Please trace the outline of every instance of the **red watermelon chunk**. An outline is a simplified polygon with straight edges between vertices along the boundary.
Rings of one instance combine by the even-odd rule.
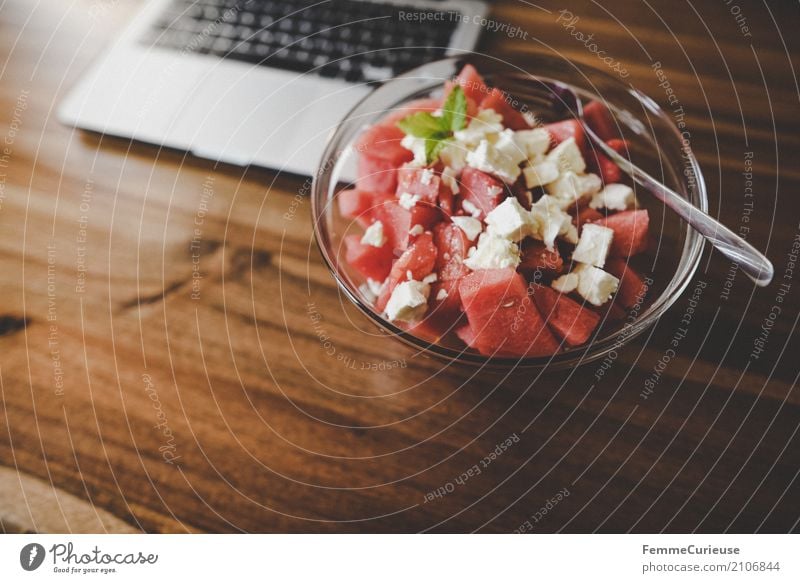
[[[470,270],[463,264],[472,243],[461,229],[454,224],[442,222],[434,228],[434,242],[438,250],[436,268],[439,279],[444,281],[457,280],[468,274]]]
[[[440,108],[442,103],[441,99],[435,98],[421,98],[407,103],[400,106],[380,121],[382,125],[391,125],[406,117],[415,113],[424,112],[433,112]]]
[[[359,189],[376,192],[394,192],[397,185],[397,165],[393,161],[365,154],[361,154],[358,158],[357,165],[357,173],[356,184]]]
[[[475,345],[476,336],[469,324],[467,324],[456,329],[456,334],[468,347],[472,348],[477,349]]]
[[[427,202],[436,206],[438,202],[441,183],[441,179],[432,169],[407,166],[403,166],[398,169],[398,182],[396,194],[399,198],[404,193],[419,196],[421,201]]]
[[[455,84],[460,85],[466,97],[476,105],[478,105],[484,100],[488,93],[488,89],[483,79],[474,66],[470,64],[466,64],[455,79]],[[448,95],[454,86],[454,82],[447,82],[445,88],[445,94]]]
[[[376,308],[382,312],[396,285],[409,279],[409,273],[412,279],[419,281],[434,271],[437,254],[437,250],[433,242],[433,236],[429,233],[422,233],[395,262],[391,267],[388,280],[376,302]]]
[[[632,210],[615,213],[597,222],[615,231],[610,253],[614,255],[624,257],[631,256],[645,251],[647,247],[649,220],[649,214],[647,210]]]
[[[517,269],[526,274],[534,274],[538,272],[544,274],[554,275],[560,273],[563,269],[564,264],[563,259],[557,250],[549,250],[543,242],[531,238],[527,238],[522,242],[521,251],[521,261]]]
[[[437,282],[432,284],[429,299],[429,308],[423,320],[408,330],[427,340],[437,342],[449,333],[454,331],[462,316],[460,298],[458,290],[459,280]],[[443,299],[438,299],[440,295],[444,295]]]
[[[442,219],[441,214],[438,208],[420,202],[409,210],[402,207],[396,199],[389,199],[375,207],[372,214],[373,218],[382,222],[385,235],[392,249],[399,251],[405,250],[409,245],[411,228],[419,223],[425,230],[429,230]]]
[[[347,262],[361,274],[376,281],[383,281],[391,271],[393,255],[391,248],[387,243],[381,248],[368,245],[362,244],[358,235],[348,235],[344,240],[346,251],[345,257]]]
[[[503,116],[503,123],[506,127],[516,131],[531,128],[524,116],[510,104],[515,100],[512,96],[497,88],[492,88],[489,94],[480,104],[480,109],[491,109]]]
[[[542,316],[553,331],[569,345],[574,346],[583,344],[590,338],[600,321],[600,316],[592,310],[582,306],[577,302],[547,286],[537,286],[533,293],[534,300]]]
[[[623,174],[618,165],[609,158],[597,147],[588,157],[589,167],[599,174],[605,184],[619,182]],[[626,141],[618,139],[611,139],[606,144],[622,156],[628,157],[628,145]]]
[[[464,200],[467,200],[482,212],[481,218],[485,218],[488,213],[498,206],[505,196],[505,192],[503,184],[492,176],[468,166],[463,169],[461,180],[461,189],[460,193]]]
[[[590,222],[594,222],[601,221],[605,216],[599,211],[588,206],[583,208],[582,208],[576,212],[573,218],[573,224],[580,230],[583,224]]]
[[[604,141],[606,141],[618,138],[619,134],[613,117],[605,104],[599,101],[591,101],[583,107],[584,118],[588,126]]]
[[[543,126],[550,134],[554,146],[571,137],[575,138],[576,143],[582,151],[585,151],[585,134],[582,124],[576,120],[566,120],[559,122],[553,123]]]
[[[484,355],[523,356],[542,356],[554,354],[559,348],[558,342],[546,326],[529,296],[524,278],[513,269],[477,270],[462,279],[459,285],[462,306],[475,337],[471,345]]]
[[[336,197],[339,211],[343,217],[353,219],[366,218],[371,212],[376,199],[373,193],[357,189],[347,189],[339,192]]]
[[[359,154],[357,184],[361,189],[379,192],[393,192],[397,184],[397,168],[413,159],[412,152],[402,147],[400,143],[405,134],[392,123],[381,123],[373,126],[364,131],[356,142],[356,150]]]
[[[608,258],[604,267],[608,272],[620,279],[620,284],[615,296],[614,301],[618,303],[625,308],[631,308],[640,303],[646,295],[648,290],[648,286],[638,272],[628,265],[626,261],[617,257]]]

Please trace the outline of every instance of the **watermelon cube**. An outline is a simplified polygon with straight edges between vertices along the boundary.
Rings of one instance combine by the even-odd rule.
[[[551,134],[552,145],[554,146],[566,140],[571,137],[575,138],[576,143],[582,151],[585,151],[585,133],[582,124],[576,120],[564,120],[566,121],[556,122],[542,126]]]
[[[610,252],[614,256],[628,257],[645,251],[648,243],[649,212],[644,208],[643,210],[630,210],[612,214],[597,223],[614,230],[614,236]]]
[[[434,271],[437,253],[431,233],[424,233],[417,238],[391,266],[388,279],[376,303],[376,307],[379,311],[383,311],[390,296],[397,284],[410,279],[419,281]]]
[[[503,183],[491,176],[474,168],[468,166],[462,171],[460,196],[482,212],[480,219],[483,218],[502,202],[505,197],[505,191]]]
[[[600,321],[600,316],[590,309],[581,305],[577,302],[547,286],[537,286],[532,294],[537,307],[550,328],[570,346],[577,346],[586,342],[597,327]]]
[[[441,222],[435,227],[433,233],[437,252],[436,269],[439,279],[444,281],[457,280],[468,274],[470,270],[463,264],[469,249],[472,245],[463,230],[452,223]]]
[[[617,277],[620,281],[618,289],[615,295],[614,301],[625,308],[630,309],[642,301],[646,295],[648,290],[648,286],[640,274],[623,259],[616,257],[608,258],[604,267],[608,272]]]
[[[415,225],[421,225],[423,229],[428,230],[441,220],[441,211],[437,208],[428,204],[418,203],[409,210],[401,206],[397,200],[393,198],[384,201],[373,209],[372,215],[375,220],[380,220],[383,224],[384,233],[392,249],[403,252],[408,246],[411,237],[410,232]]]
[[[347,262],[355,269],[365,277],[370,278],[376,281],[383,281],[391,271],[392,265],[393,255],[391,247],[387,244],[382,247],[377,247],[370,245],[362,244],[360,235],[348,235],[344,240],[346,250],[345,257]]]
[[[606,105],[599,101],[591,101],[583,107],[584,118],[588,126],[604,141],[612,140],[619,137],[619,133],[614,119]]]
[[[587,206],[577,210],[574,214],[572,222],[579,230],[579,232],[583,224],[590,222],[595,222],[600,221],[606,216],[599,211]]]
[[[366,191],[379,192],[394,192],[397,185],[397,169],[398,165],[393,161],[365,154],[361,154],[358,158],[357,163],[357,171],[356,184],[358,188]]]
[[[484,355],[523,356],[543,356],[555,354],[559,347],[559,343],[548,329],[528,294],[526,280],[512,268],[504,269],[478,270],[463,278],[458,285],[463,308],[475,337],[471,345]]]
[[[369,128],[362,133],[356,142],[355,147],[359,154],[357,184],[361,189],[379,192],[393,192],[397,184],[396,168],[413,159],[413,153],[403,147],[400,143],[405,134],[393,123],[380,123]]]
[[[471,348],[477,349],[475,345],[476,336],[469,324],[467,324],[456,329],[456,334],[465,344]]]
[[[470,64],[466,64],[455,79],[455,83],[455,84],[460,85],[466,97],[476,105],[479,105],[486,97],[489,91],[483,79],[474,66]],[[444,91],[448,96],[454,84],[454,82],[448,82]]]
[[[516,131],[519,130],[530,129],[530,126],[524,116],[516,109],[511,105],[515,100],[512,96],[497,88],[492,88],[489,94],[480,104],[480,109],[491,109],[503,116],[503,123],[506,127]]]
[[[536,274],[553,276],[562,272],[564,265],[563,258],[557,250],[549,250],[544,242],[530,238],[526,238],[522,243],[521,248],[521,261],[517,269],[530,277],[536,277]]]
[[[424,112],[432,112],[440,108],[442,103],[441,99],[437,98],[422,98],[411,101],[405,104],[401,105],[380,121],[382,125],[393,125],[400,120],[415,113]]]
[[[437,342],[460,325],[459,321],[462,317],[460,297],[458,290],[459,280],[435,282],[431,287],[428,311],[424,319],[409,330],[421,337],[433,342]]]
[[[353,219],[365,218],[370,214],[375,203],[375,196],[373,193],[357,189],[347,189],[339,192],[336,197],[339,211],[342,217]]]
[[[591,169],[598,173],[605,184],[619,182],[622,177],[622,170],[598,148],[595,148],[593,152],[588,156],[588,163]],[[628,145],[626,141],[618,139],[611,139],[606,144],[621,155],[628,157]]]
[[[407,166],[401,166],[397,172],[398,182],[396,193],[399,198],[403,193],[419,196],[421,201],[436,205],[438,202],[441,183],[441,179],[432,169]]]

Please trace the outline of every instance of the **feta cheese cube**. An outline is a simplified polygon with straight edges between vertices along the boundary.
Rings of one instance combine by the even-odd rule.
[[[430,283],[435,283],[438,279],[438,277],[436,273],[430,273],[429,275],[425,276],[422,280],[423,283],[432,284]]]
[[[452,222],[463,231],[470,241],[474,241],[480,234],[482,230],[482,223],[477,219],[472,217],[456,216],[452,216]]]
[[[418,224],[416,224],[409,230],[409,234],[413,236],[418,236],[424,233],[424,229],[422,225]]]
[[[483,139],[475,149],[467,154],[467,163],[474,168],[493,175],[510,184],[514,182],[519,176],[521,172],[518,160],[499,150],[487,140]],[[507,150],[511,149],[506,143],[503,147]]]
[[[434,171],[429,168],[425,168],[420,175],[420,183],[423,185],[429,185],[432,179],[435,175]]]
[[[510,164],[518,166],[527,159],[527,153],[525,148],[518,140],[514,131],[510,129],[506,129],[499,134],[493,144],[499,154],[508,158]]]
[[[413,165],[418,166],[425,166],[427,163],[426,140],[422,138],[415,137],[409,134],[403,137],[400,143],[403,148],[411,151],[414,155]]]
[[[448,293],[446,289],[442,288],[438,291],[438,292],[435,298],[438,301],[442,301],[447,298],[449,294]]]
[[[387,240],[384,234],[383,225],[381,221],[374,221],[366,230],[361,239],[361,243],[365,245],[370,245],[376,247],[381,247],[385,244]]]
[[[399,283],[394,289],[387,303],[385,312],[387,317],[390,321],[396,321],[412,323],[423,318],[427,310],[427,302],[430,292],[430,288],[429,284],[419,281],[411,280]]]
[[[562,208],[567,208],[585,197],[592,196],[600,190],[602,186],[602,181],[599,176],[590,173],[581,175],[570,171],[561,173],[558,179],[547,185],[546,189],[549,194],[562,201]]]
[[[441,176],[442,183],[450,189],[453,194],[457,194],[461,191],[457,179],[457,171],[447,165],[443,170]]]
[[[472,217],[477,218],[481,217],[482,211],[478,207],[468,200],[464,199],[461,203],[463,210],[469,213]]]
[[[471,248],[468,257],[464,260],[464,264],[469,268],[473,270],[515,267],[520,263],[520,257],[519,248],[513,241],[486,231],[480,236],[477,247]]]
[[[633,189],[628,186],[623,184],[613,183],[606,186],[599,192],[594,195],[589,205],[593,209],[605,208],[611,210],[616,210],[623,211],[635,205],[636,199]]]
[[[365,301],[370,304],[374,304],[378,296],[372,292],[369,286],[365,283],[360,285],[358,289],[362,296]]]
[[[579,264],[572,273],[578,275],[579,279],[577,290],[580,295],[590,303],[596,306],[602,306],[617,291],[619,284],[619,279],[612,275],[594,266],[586,264]]]
[[[545,160],[526,167],[523,170],[527,188],[532,188],[546,185],[559,179],[559,171],[557,165],[553,162]]]
[[[586,169],[586,165],[580,150],[574,138],[570,137],[559,144],[547,155],[547,159],[555,163],[561,172],[566,172],[570,171],[581,175]]]
[[[582,227],[580,238],[577,245],[572,254],[572,259],[577,262],[588,264],[598,267],[603,267],[609,251],[613,238],[614,232],[612,229],[599,225],[588,223]]]
[[[577,289],[579,282],[579,275],[574,273],[569,273],[564,275],[563,275],[556,279],[551,284],[552,288],[562,293],[569,293]]]
[[[477,115],[471,119],[467,127],[454,133],[455,140],[465,146],[476,146],[490,135],[499,133],[503,131],[502,116],[491,109],[484,109],[479,111]]]
[[[399,197],[399,205],[407,210],[411,210],[417,203],[421,199],[420,195],[413,195],[407,192],[403,192]]]
[[[524,148],[528,158],[533,158],[545,154],[550,146],[550,141],[551,137],[548,131],[542,128],[517,131],[515,135],[518,143]]]
[[[549,250],[553,250],[556,237],[560,236],[572,243],[577,243],[578,239],[577,230],[572,222],[572,217],[561,209],[559,200],[549,195],[544,195],[531,206],[531,213],[536,226],[532,236],[543,241]]]
[[[440,150],[439,158],[444,165],[450,168],[457,173],[461,172],[466,165],[466,158],[468,150],[464,144],[457,142],[450,142]]]
[[[516,242],[534,233],[537,225],[529,211],[522,207],[516,198],[512,196],[506,199],[488,214],[485,221],[491,231],[496,235]]]

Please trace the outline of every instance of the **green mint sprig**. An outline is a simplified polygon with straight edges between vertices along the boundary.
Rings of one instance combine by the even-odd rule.
[[[407,116],[398,121],[397,125],[405,134],[425,140],[426,163],[431,164],[437,159],[440,152],[452,139],[453,134],[465,127],[467,115],[467,104],[466,97],[461,87],[456,85],[451,91],[443,105],[441,116],[437,117],[428,112],[418,112]]]

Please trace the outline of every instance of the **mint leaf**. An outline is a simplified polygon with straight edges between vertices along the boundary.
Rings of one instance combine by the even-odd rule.
[[[429,165],[436,160],[440,152],[455,132],[464,128],[466,124],[467,108],[466,97],[461,86],[455,86],[451,91],[442,107],[442,114],[439,118],[434,116],[429,112],[418,112],[407,116],[395,123],[405,134],[425,140],[426,161]]]
[[[440,123],[440,118],[436,118],[428,112],[418,112],[405,117],[398,121],[396,125],[405,133],[420,138],[429,138],[438,133],[443,132]]]
[[[466,124],[467,104],[466,97],[460,85],[456,85],[451,91],[442,107],[442,115],[441,119],[444,131],[456,132],[462,130]]]

